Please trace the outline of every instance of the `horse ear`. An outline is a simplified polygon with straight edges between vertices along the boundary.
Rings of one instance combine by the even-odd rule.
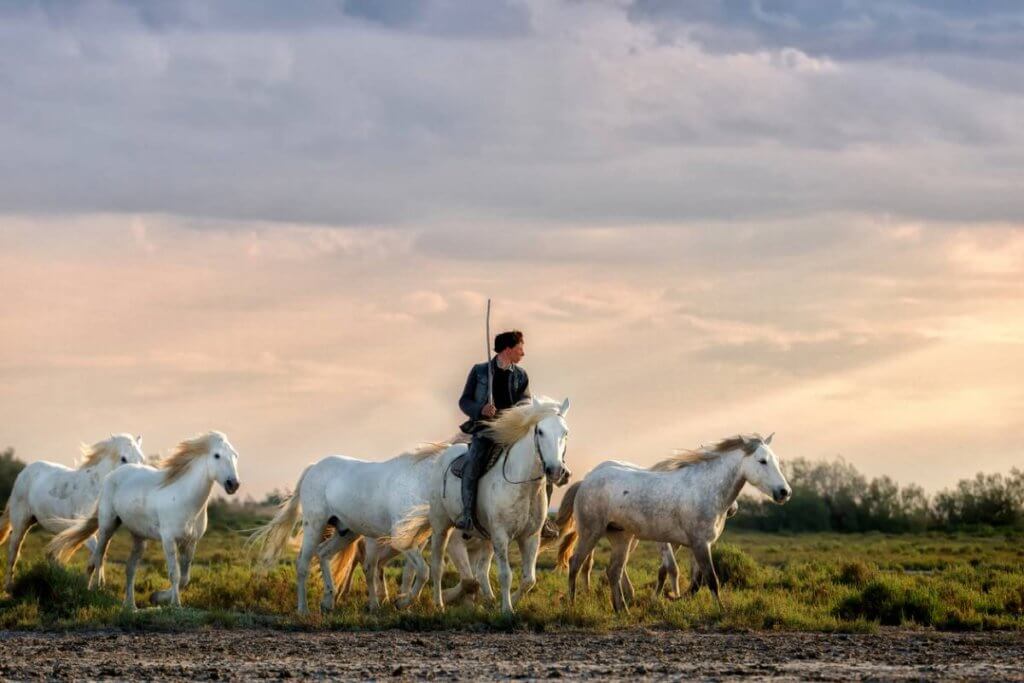
[[[142,436],[140,435],[136,435],[136,440],[137,444],[141,447],[142,443]]]
[[[774,436],[774,432],[772,432],[764,441],[765,444],[770,445],[773,437]]]
[[[540,405],[540,402],[538,398],[534,396],[531,396],[531,405],[535,407]]]
[[[560,407],[559,411],[560,415],[564,418],[567,414],[571,406],[570,400],[567,396]]]

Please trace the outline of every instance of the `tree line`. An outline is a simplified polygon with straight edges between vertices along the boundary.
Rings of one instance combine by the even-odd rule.
[[[783,463],[786,474],[793,491],[792,499],[782,507],[762,499],[741,499],[739,512],[731,522],[734,527],[767,531],[827,531],[850,532],[880,531],[892,533],[963,529],[967,528],[1024,526],[1024,471],[1014,468],[1008,475],[980,473],[932,496],[916,485],[901,486],[887,475],[869,480],[852,465],[841,459],[815,462],[801,458]]]
[[[946,530],[980,527],[1024,527],[1024,471],[1014,468],[1008,475],[980,473],[932,496],[916,485],[901,486],[887,475],[869,480],[852,465],[841,459],[815,462],[799,458],[783,463],[786,474],[793,491],[793,497],[787,505],[779,506],[760,498],[744,498],[730,526],[763,531],[827,531],[850,532],[878,531],[896,533],[941,529]],[[0,509],[6,504],[16,476],[25,466],[15,455],[13,447],[0,451]],[[280,502],[281,495],[274,491],[265,502]]]

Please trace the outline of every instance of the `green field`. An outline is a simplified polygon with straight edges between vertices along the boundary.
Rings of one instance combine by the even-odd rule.
[[[950,630],[1024,629],[1024,535],[1020,531],[996,534],[810,534],[788,535],[727,531],[717,549],[716,565],[723,582],[723,612],[704,589],[695,597],[672,601],[651,596],[658,564],[655,546],[642,544],[628,567],[638,595],[628,615],[613,614],[603,571],[607,554],[604,546],[598,552],[592,592],[579,594],[575,610],[566,606],[566,574],[553,569],[555,554],[546,551],[539,559],[539,585],[520,605],[514,619],[503,619],[493,606],[454,606],[441,615],[432,608],[427,590],[410,610],[399,611],[388,605],[372,615],[365,609],[365,584],[358,570],[352,590],[330,615],[316,613],[321,588],[318,575],[311,578],[310,605],[315,615],[303,620],[295,616],[294,571],[290,556],[268,574],[256,571],[249,562],[241,533],[223,528],[209,532],[200,543],[190,585],[183,593],[184,609],[144,608],[134,613],[120,609],[128,535],[118,533],[108,555],[106,589],[91,593],[84,588],[85,551],[78,552],[67,571],[49,566],[41,551],[49,535],[36,530],[26,540],[13,596],[0,597],[0,628],[20,629],[116,626],[127,628],[190,628],[208,625],[227,627],[262,625],[283,628],[368,629],[524,628],[532,630],[582,628],[602,630],[638,626],[722,631],[741,630],[869,631],[883,625]],[[166,587],[164,560],[157,544],[150,543],[138,576],[136,597],[140,606],[148,605],[149,593]],[[391,593],[395,592],[401,566],[395,562],[387,569]],[[678,553],[683,573],[687,577],[688,552]],[[454,571],[445,575],[445,586],[454,585]]]

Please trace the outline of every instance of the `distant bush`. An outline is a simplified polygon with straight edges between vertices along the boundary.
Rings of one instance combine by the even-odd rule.
[[[13,448],[8,448],[0,453],[0,511],[6,503],[12,491],[15,480],[17,476],[26,465],[15,457]]]
[[[902,486],[886,476],[868,480],[852,465],[841,459],[823,462],[796,459],[785,464],[786,475],[793,490],[793,498],[782,507],[763,500],[744,500],[732,524],[741,528],[769,531],[828,531],[851,532],[880,531],[890,533],[916,532],[932,529],[946,529],[1018,526],[1024,524],[1024,473],[1014,468],[1008,476],[979,474],[974,479],[960,481],[956,488],[939,493],[931,500],[919,485]]]

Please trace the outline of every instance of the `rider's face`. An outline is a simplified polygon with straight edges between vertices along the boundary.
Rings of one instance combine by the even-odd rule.
[[[511,363],[518,364],[525,355],[524,342],[521,342],[517,345],[507,350],[507,358]]]

